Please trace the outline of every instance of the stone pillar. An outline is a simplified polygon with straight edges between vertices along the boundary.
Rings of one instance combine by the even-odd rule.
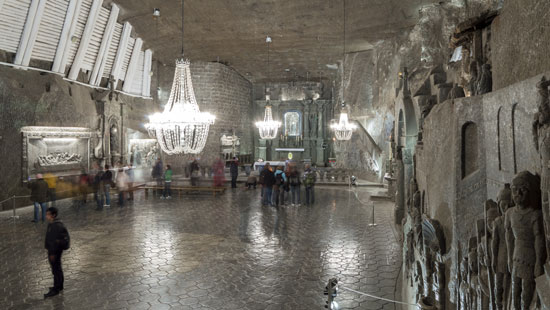
[[[397,188],[395,208],[395,223],[400,225],[404,217],[405,209],[405,174],[403,162],[401,156],[401,150],[398,150],[398,156],[396,159],[396,170]]]
[[[322,102],[317,102],[317,131],[316,152],[317,150],[316,162],[318,166],[324,166],[326,160],[325,155],[325,151],[322,147],[324,141],[324,137],[323,133],[324,129],[324,110],[325,106]]]
[[[311,149],[310,134],[310,126],[309,121],[311,109],[311,101],[307,100],[303,101],[304,107],[304,129],[303,140],[304,154],[304,158],[311,159],[312,155]]]
[[[266,151],[267,149],[266,144],[266,140],[264,139],[259,139],[259,143],[257,157],[263,159],[263,160],[267,160],[267,155]]]

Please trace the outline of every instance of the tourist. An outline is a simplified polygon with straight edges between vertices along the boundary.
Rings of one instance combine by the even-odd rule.
[[[296,166],[292,166],[289,176],[288,176],[291,193],[291,205],[294,206],[300,206],[301,202],[300,197],[300,187],[301,183],[300,178],[300,174],[297,167]]]
[[[166,167],[166,171],[164,173],[164,189],[163,194],[161,197],[161,199],[171,199],[171,193],[172,195],[171,188],[171,184],[173,172],[172,173],[171,165],[167,165]]]
[[[157,158],[155,165],[153,166],[152,173],[152,178],[156,181],[157,193],[161,193],[162,184],[163,170],[163,166],[162,162],[160,158]]]
[[[316,180],[315,172],[311,169],[310,165],[306,165],[306,168],[304,174],[304,180],[306,199],[306,205],[314,204],[314,187]]]
[[[198,186],[199,182],[199,177],[200,167],[198,163],[197,159],[193,159],[189,167],[190,173],[191,186]]]
[[[113,176],[109,165],[105,165],[105,171],[102,176],[103,189],[103,193],[105,197],[105,205],[103,206],[110,207],[110,190],[113,183]]]
[[[118,204],[121,208],[124,204],[124,195],[128,188],[128,177],[123,168],[119,168],[116,178],[116,185],[118,192]]]
[[[99,210],[103,208],[103,193],[104,189],[103,182],[103,174],[102,167],[98,165],[98,168],[93,180],[93,182],[94,198],[97,204],[97,209]]]
[[[78,183],[81,198],[80,203],[80,205],[85,205],[87,202],[87,198],[89,182],[89,177],[85,170],[83,168],[79,177],[79,185]]]
[[[274,174],[275,182],[273,188],[273,203],[274,203],[276,207],[278,207],[280,202],[283,206],[284,204],[284,185],[287,181],[287,179],[286,175],[283,170],[283,166],[278,166],[277,169]]]
[[[230,166],[231,184],[231,188],[235,188],[237,187],[236,185],[238,174],[239,163],[237,157],[233,157],[233,159],[231,162]]]
[[[38,222],[39,212],[39,208],[41,208],[42,214],[41,220],[44,222],[46,218],[46,210],[47,208],[46,203],[48,199],[47,197],[48,193],[48,186],[47,182],[43,178],[42,174],[36,174],[36,180],[29,182],[27,186],[31,189],[31,195],[30,197],[33,202],[34,206],[34,219],[31,221],[35,223]],[[28,180],[30,181],[30,176]]]
[[[133,201],[134,199],[133,187],[134,185],[134,174],[133,163],[131,163],[127,165],[127,169],[126,172],[128,179],[127,185],[128,199],[126,200],[130,201]]]
[[[245,173],[247,177],[249,177],[251,173],[252,168],[252,164],[248,165],[245,165]]]
[[[270,164],[268,163],[267,162],[260,174],[260,179],[262,180],[263,194],[263,198],[262,205],[273,205],[271,199],[272,201],[272,196],[273,186],[275,183],[275,178],[274,174],[271,170]]]
[[[50,206],[55,206],[56,199],[56,195],[57,177],[51,173],[46,173],[44,177],[44,179],[48,185],[48,194],[47,192],[48,201],[50,201]]]
[[[255,190],[256,189],[257,181],[256,177],[253,175],[249,175],[247,179],[246,184],[247,189],[251,189],[252,186]]]
[[[58,210],[54,206],[47,209],[46,217],[49,223],[48,226],[45,241],[45,249],[47,250],[48,258],[54,279],[54,283],[53,287],[50,287],[48,293],[44,294],[44,298],[51,297],[60,294],[58,293],[64,289],[64,278],[61,261],[62,253],[70,247],[70,239],[69,234],[65,226],[58,218]]]
[[[225,180],[225,176],[224,172],[225,170],[225,166],[222,160],[218,157],[212,168],[214,176],[214,187],[222,187]]]

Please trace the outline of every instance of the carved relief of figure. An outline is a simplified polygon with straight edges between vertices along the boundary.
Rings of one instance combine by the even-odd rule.
[[[480,68],[477,62],[478,61],[472,61],[469,68],[470,74],[470,79],[468,85],[468,89],[470,96],[474,96],[477,95],[477,85],[478,87],[477,80],[478,82]]]
[[[470,309],[475,310],[482,310],[479,307],[479,299],[478,301],[480,291],[478,269],[478,261],[477,248],[477,244],[474,243],[474,246],[470,250],[468,254],[468,262],[469,266],[468,281],[470,288],[471,297],[470,302]]]
[[[493,300],[491,291],[493,279],[492,272],[489,267],[490,266],[491,258],[490,244],[492,237],[492,225],[495,219],[499,214],[497,204],[492,200],[485,201],[486,218],[483,224],[481,233],[482,235],[479,239],[477,251],[478,255],[479,284],[480,292],[478,295],[479,300],[478,303],[480,309],[489,309],[489,304],[491,300]]]
[[[550,205],[549,201],[550,183],[550,104],[548,87],[550,86],[550,82],[543,76],[541,80],[537,83],[538,99],[538,111],[535,115],[535,118],[533,124],[533,135],[535,146],[540,155],[541,173],[542,209],[546,240],[547,257],[550,257]]]
[[[468,283],[468,258],[464,257],[460,265],[460,271],[461,281],[459,287],[459,305],[458,310],[471,310],[471,292],[470,287]]]
[[[492,255],[491,263],[492,271],[494,274],[494,297],[496,309],[501,310],[503,309],[507,302],[507,297],[509,294],[510,280],[510,273],[508,269],[507,262],[508,253],[505,238],[506,237],[504,223],[508,211],[513,207],[513,203],[511,193],[510,184],[507,183],[497,196],[497,201],[500,212],[500,216],[495,219],[492,226],[493,237],[491,241],[491,251]]]
[[[481,70],[479,73],[479,77],[477,83],[477,95],[482,95],[488,93],[492,91],[492,77],[491,66],[486,63],[481,66]]]
[[[507,213],[505,225],[506,229],[506,239],[508,251],[508,265],[511,270],[512,278],[512,305],[513,309],[529,310],[534,295],[535,287],[535,278],[543,273],[542,265],[546,255],[543,230],[542,215],[540,208],[540,181],[538,177],[527,171],[523,171],[513,179],[511,189],[512,193],[512,197],[516,207],[510,209]]]

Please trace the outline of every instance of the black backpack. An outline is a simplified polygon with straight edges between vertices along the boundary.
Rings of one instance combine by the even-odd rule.
[[[282,173],[280,173],[276,175],[275,180],[275,185],[280,185],[284,183],[282,175]]]
[[[60,241],[60,245],[61,249],[66,250],[70,249],[70,236],[68,231],[64,225],[64,224],[61,223],[57,225],[59,225],[61,226],[62,232],[62,237]]]

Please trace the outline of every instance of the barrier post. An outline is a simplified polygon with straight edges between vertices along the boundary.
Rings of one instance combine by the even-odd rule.
[[[374,205],[374,201],[372,204],[372,223],[367,226],[372,227],[377,226],[377,224],[375,222],[375,217],[374,208],[375,210]]]
[[[12,217],[14,221],[20,217],[16,215],[16,207],[15,200],[16,196],[14,194],[12,197],[12,209],[13,213]]]

